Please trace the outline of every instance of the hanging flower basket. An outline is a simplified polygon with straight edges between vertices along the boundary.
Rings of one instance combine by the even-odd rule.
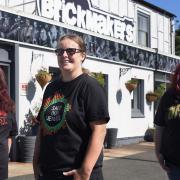
[[[158,99],[158,95],[157,94],[153,92],[150,92],[146,94],[146,100],[149,102],[153,102],[157,100]]]
[[[41,69],[41,71],[40,69],[36,75],[36,79],[40,85],[42,89],[43,89],[46,84],[52,79],[52,75],[44,69]]]
[[[129,92],[131,92],[135,89],[136,89],[138,84],[138,80],[134,79],[132,79],[128,81],[125,83],[125,85]]]

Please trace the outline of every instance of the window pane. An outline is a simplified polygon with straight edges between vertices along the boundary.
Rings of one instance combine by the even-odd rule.
[[[132,93],[133,93],[133,99],[132,97],[131,101],[132,117],[143,117],[144,115],[144,80],[138,80],[138,85],[136,89],[134,89]]]
[[[139,16],[138,19],[139,23],[138,21],[139,26],[139,30],[144,30],[142,31],[148,32],[148,18],[147,17]]]
[[[148,37],[147,33],[145,32],[139,31],[138,34],[139,40],[139,44],[145,46],[147,45]]]
[[[150,33],[148,32],[150,32],[149,27],[149,16],[142,13],[138,13],[138,44],[148,47],[146,46],[149,46]]]

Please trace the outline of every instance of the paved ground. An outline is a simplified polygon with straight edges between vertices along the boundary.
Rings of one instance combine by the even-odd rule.
[[[130,145],[123,146],[119,148],[111,149],[105,149],[104,154],[105,155],[103,171],[104,173],[104,180],[166,180],[166,175],[164,171],[160,168],[159,164],[158,164],[154,154],[154,148],[153,143],[150,143],[145,142],[141,143]],[[34,180],[33,176],[32,165],[31,163],[11,163],[13,162],[9,163],[9,179],[12,180]]]

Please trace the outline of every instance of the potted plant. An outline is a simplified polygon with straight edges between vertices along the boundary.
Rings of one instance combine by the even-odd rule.
[[[117,146],[117,140],[118,128],[107,128],[106,133],[106,135],[104,141],[104,147],[109,149],[113,148]]]
[[[158,99],[163,95],[166,90],[166,84],[164,83],[160,83],[162,84],[158,84],[160,85],[156,87],[155,91],[158,96]]]
[[[155,128],[149,128],[145,131],[144,140],[148,142],[153,142],[154,140],[154,138]]]
[[[35,74],[36,79],[40,85],[42,89],[43,89],[46,84],[52,79],[52,75],[48,72],[46,68],[42,67],[44,68],[42,68],[39,70],[38,71],[36,75]]]
[[[149,102],[153,102],[157,100],[158,98],[158,94],[156,92],[150,91],[146,94],[146,100]]]
[[[138,81],[137,79],[130,79],[132,80],[128,80],[125,84],[126,88],[130,91],[128,92],[132,92],[136,87],[137,89]]]
[[[35,142],[38,128],[39,124],[37,123],[36,118],[37,115],[34,115],[38,113],[40,107],[39,105],[35,105],[33,109],[34,110],[29,109],[28,113],[25,114],[24,127],[21,127],[20,130],[20,135],[19,135],[17,140],[18,146],[18,151],[19,161],[22,162],[32,162],[33,158]],[[33,110],[34,112],[34,113],[32,112]]]

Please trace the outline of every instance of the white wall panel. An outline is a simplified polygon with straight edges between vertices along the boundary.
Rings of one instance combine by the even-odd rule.
[[[114,1],[110,0],[109,2],[110,10],[111,13],[116,14],[118,15],[119,13],[119,0],[112,0]]]
[[[109,0],[99,0],[100,6],[99,6],[101,10],[103,10],[107,12],[109,11]],[[112,3],[112,2],[111,1],[111,3]]]
[[[170,53],[170,50],[169,43],[165,41],[164,44],[164,52],[166,53]]]
[[[99,7],[99,0],[91,0],[93,6]]]
[[[127,0],[119,0],[119,13],[121,17],[126,16],[127,16],[127,11],[128,7]]]
[[[164,48],[164,36],[163,32],[160,32],[159,30],[158,35],[158,50],[162,52],[163,52]]]
[[[152,12],[150,18],[150,25],[151,23],[150,27],[151,29],[150,30],[152,39],[153,38],[157,38],[158,37],[158,33],[156,32],[158,32],[157,27],[158,27],[157,14],[154,12]]]
[[[168,18],[164,17],[164,31],[163,29],[164,33],[164,41],[169,42],[170,36],[169,38],[170,32],[170,24]]]
[[[156,38],[151,38],[151,48],[158,48],[158,39]]]
[[[164,30],[164,21],[162,20],[164,20],[162,15],[158,14],[157,17],[158,15],[158,31],[159,31],[163,32]]]
[[[0,0],[0,5],[5,6],[6,4],[6,0]]]
[[[132,1],[128,1],[128,17],[133,18],[134,20],[135,16],[135,3]]]
[[[31,1],[32,3],[26,4],[24,7],[24,11],[31,14],[35,11],[36,7],[36,3],[34,2],[32,2],[32,0],[25,0],[25,2],[27,2]]]

